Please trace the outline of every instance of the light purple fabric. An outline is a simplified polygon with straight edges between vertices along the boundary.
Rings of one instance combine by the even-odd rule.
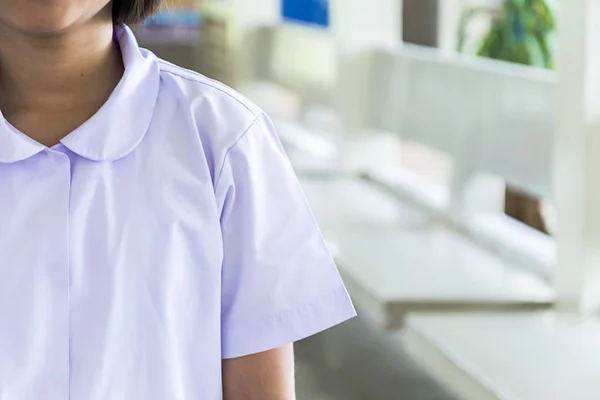
[[[49,150],[0,120],[0,399],[16,400],[221,400],[221,360],[269,350],[316,333],[356,315],[271,123],[262,111],[226,86],[159,60],[147,51],[139,49],[131,31],[123,27],[116,30],[126,66],[125,75],[108,102],[94,117]]]

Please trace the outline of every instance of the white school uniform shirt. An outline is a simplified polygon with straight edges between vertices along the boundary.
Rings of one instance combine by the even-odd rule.
[[[152,53],[139,48],[130,29],[117,26],[115,36],[122,50],[126,73],[105,105],[92,118],[49,149],[16,130],[2,116],[0,127],[0,400],[217,400],[222,398],[221,361],[277,348],[323,330],[355,316],[355,312],[272,125],[261,110],[226,86],[158,59]]]

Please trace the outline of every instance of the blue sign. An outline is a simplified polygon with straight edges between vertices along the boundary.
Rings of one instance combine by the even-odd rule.
[[[330,21],[329,0],[282,0],[282,12],[284,20],[302,23],[324,27],[329,27]]]

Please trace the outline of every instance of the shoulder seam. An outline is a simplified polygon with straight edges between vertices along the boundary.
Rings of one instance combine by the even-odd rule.
[[[214,186],[215,190],[218,186],[220,182],[222,175],[224,169],[230,152],[235,148],[242,139],[246,137],[249,131],[259,122],[259,118],[261,118],[265,114],[260,114],[255,116],[255,117],[249,125],[243,132],[228,149],[227,149],[223,158],[223,161],[218,173]]]
[[[201,79],[194,79],[193,77],[182,75],[184,74],[170,70],[164,69],[160,69],[164,72],[192,82],[207,86],[219,91],[234,100],[241,105],[247,110],[251,113],[255,121],[261,114],[257,114],[247,105],[235,96],[219,87],[215,85],[205,81]],[[178,69],[181,68],[174,65],[165,63],[166,65],[174,67]]]

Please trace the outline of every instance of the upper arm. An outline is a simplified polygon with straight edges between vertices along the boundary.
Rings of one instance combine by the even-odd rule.
[[[295,400],[294,379],[294,364],[293,345],[288,345],[283,347],[252,355],[223,361],[223,400]]]
[[[269,119],[261,115],[228,153],[215,186],[216,197],[220,212],[223,247],[221,315],[222,355],[224,359],[236,358],[281,347],[326,329],[354,316],[354,310],[332,258],[329,253],[295,175]]]

